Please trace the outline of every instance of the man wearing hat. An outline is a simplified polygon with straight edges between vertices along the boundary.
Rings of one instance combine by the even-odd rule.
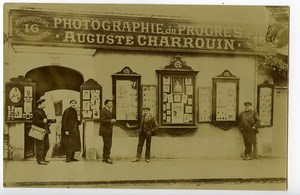
[[[38,164],[43,165],[47,165],[48,162],[49,164],[49,161],[46,161],[45,157],[46,157],[48,151],[50,146],[49,142],[49,138],[48,134],[50,134],[49,126],[48,124],[48,120],[44,110],[45,106],[45,99],[40,99],[36,101],[37,108],[33,114],[33,125],[35,125],[41,128],[46,129],[46,134],[43,141],[36,139],[36,159]]]
[[[258,133],[258,129],[257,129],[260,123],[260,120],[256,111],[251,110],[252,103],[250,102],[246,102],[244,103],[245,109],[246,110],[242,112],[239,117],[239,127],[244,139],[245,149],[243,159],[246,160],[250,160],[253,158],[252,149],[254,146],[254,150],[256,150],[256,145],[255,147],[256,141],[256,134]],[[257,158],[257,154],[253,154],[255,158]],[[258,151],[253,152],[255,153]]]
[[[140,125],[134,126],[130,126],[127,122],[126,126],[129,128],[134,128],[139,127],[139,132],[140,132],[139,136],[136,158],[131,162],[136,162],[140,161],[143,147],[143,146],[146,139],[146,145],[145,160],[148,164],[150,161],[150,155],[151,141],[151,137],[154,133],[159,127],[157,121],[154,116],[151,115],[149,107],[143,107],[143,116]]]

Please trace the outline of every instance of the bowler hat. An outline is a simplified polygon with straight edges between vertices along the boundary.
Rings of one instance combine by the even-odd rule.
[[[245,102],[244,105],[247,106],[251,106],[253,104],[250,102]]]
[[[39,105],[43,102],[45,102],[45,99],[40,99],[36,101],[36,104]]]

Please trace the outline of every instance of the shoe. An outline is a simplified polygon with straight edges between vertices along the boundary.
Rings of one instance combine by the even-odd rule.
[[[139,162],[141,160],[138,158],[136,158],[131,161],[132,162]]]
[[[51,162],[44,159],[43,162],[49,163]]]
[[[72,161],[68,159],[67,158],[66,163],[70,163]]]
[[[150,160],[148,159],[146,159],[145,162],[150,163]]]
[[[69,161],[74,161],[75,162],[80,160],[74,158]]]
[[[113,161],[110,159],[106,159],[108,160],[103,160],[101,161],[109,164],[113,164]]]
[[[248,156],[244,156],[243,159],[244,160],[253,160],[253,158]]]
[[[40,165],[47,165],[47,163],[43,161],[37,163]]]

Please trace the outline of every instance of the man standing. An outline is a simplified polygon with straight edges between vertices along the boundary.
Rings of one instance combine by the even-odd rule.
[[[50,134],[50,128],[49,130],[48,120],[44,110],[45,106],[45,99],[40,99],[36,101],[37,108],[33,114],[33,125],[35,125],[41,128],[46,129],[46,133],[43,141],[36,139],[36,159],[38,164],[43,165],[47,165],[48,162],[49,164],[49,161],[46,161],[45,157],[46,157],[48,151],[50,146],[49,142],[49,138],[48,134]]]
[[[239,117],[239,127],[241,132],[243,136],[245,146],[245,150],[243,158],[245,160],[251,160],[253,157],[252,151],[252,147],[256,149],[256,135],[258,132],[257,126],[258,127],[260,123],[260,120],[258,114],[254,111],[249,108],[253,104],[249,102],[244,102],[245,109],[246,110],[242,112]],[[257,158],[257,154],[253,154],[255,158]],[[254,153],[258,152],[254,151]]]
[[[70,107],[65,110],[62,117],[62,125],[61,129],[62,135],[62,143],[63,147],[66,152],[66,162],[68,163],[72,161],[78,161],[78,160],[74,158],[75,152],[81,150],[81,144],[80,137],[79,126],[82,122],[78,121],[77,112],[75,109],[77,103],[76,100],[71,100],[70,103]]]
[[[103,140],[103,156],[102,161],[109,164],[113,164],[113,162],[110,158],[110,152],[112,145],[112,136],[113,124],[117,123],[115,122],[117,121],[113,118],[111,108],[112,110],[112,101],[110,100],[105,100],[104,105],[104,106],[101,111],[100,118],[100,126],[99,135],[102,136]]]
[[[145,160],[148,164],[150,161],[150,155],[151,143],[151,139],[152,135],[156,132],[159,127],[157,122],[154,116],[151,115],[149,107],[144,107],[143,110],[143,117],[139,126],[139,132],[140,132],[139,136],[136,158],[131,162],[136,162],[140,161],[143,147],[145,141],[146,141],[146,145]],[[135,127],[136,126],[131,126],[128,124],[125,125],[129,128]]]

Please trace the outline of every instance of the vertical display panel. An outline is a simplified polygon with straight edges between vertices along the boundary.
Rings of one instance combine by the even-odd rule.
[[[187,66],[185,62],[181,60],[181,56],[174,56],[169,65],[162,70],[156,70],[158,77],[159,88],[158,89],[158,109],[160,128],[167,128],[173,131],[183,129],[193,129],[197,128],[196,123],[196,107],[195,109],[196,101],[195,95],[196,89],[196,76],[199,71],[193,71],[191,67]]]
[[[128,67],[124,67],[121,71],[116,73],[112,75],[113,89],[113,114],[116,119],[118,124],[123,127],[126,127],[126,123],[128,122],[132,125],[138,124],[140,118],[142,113],[141,94],[142,91],[141,86],[141,76],[133,71]]]
[[[212,121],[214,125],[218,126],[224,130],[228,130],[238,123],[239,106],[239,78],[231,74],[230,70],[225,70],[222,74],[212,79],[213,81],[213,88]]]
[[[95,80],[91,79],[90,79],[84,83],[80,86],[80,118],[86,120],[91,120],[96,121],[100,120],[100,113],[102,106],[102,86],[98,84]]]
[[[198,113],[199,111],[198,118],[198,122],[211,122],[212,120],[212,96],[211,87],[199,87],[198,92]]]
[[[257,95],[258,95],[257,100],[257,105],[259,117],[261,121],[260,123],[260,127],[271,127],[273,124],[273,108],[274,90],[274,86],[272,85],[267,81],[266,81],[262,84],[258,85],[258,89],[257,87],[258,92]]]

